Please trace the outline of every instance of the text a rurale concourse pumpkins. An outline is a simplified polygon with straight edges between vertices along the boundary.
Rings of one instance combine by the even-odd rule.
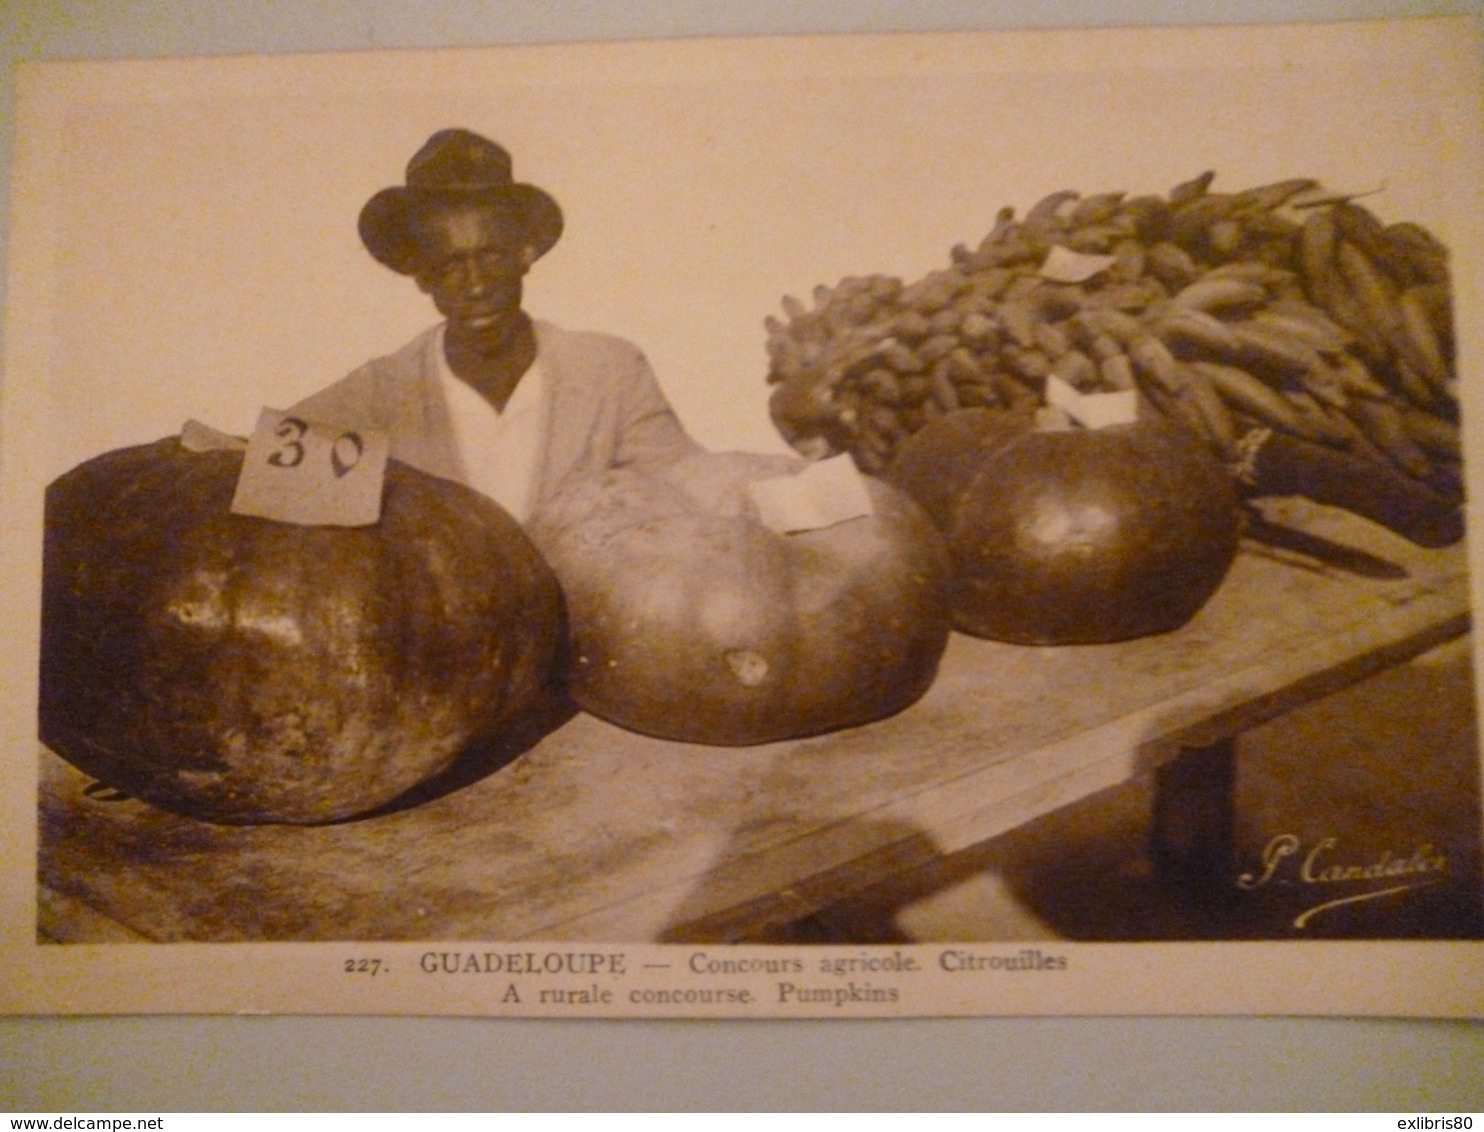
[[[59,755],[110,786],[168,809],[220,823],[312,823],[343,819],[381,806],[450,767],[469,743],[498,737],[547,700],[566,628],[558,583],[513,518],[474,491],[389,461],[380,521],[364,528],[299,526],[229,512],[242,453],[189,450],[173,438],[99,455],[53,481],[46,494],[40,698],[41,738]]]
[[[948,559],[940,536],[922,510],[901,492],[878,480],[864,479],[874,513],[809,530],[781,534],[763,523],[747,489],[751,481],[797,474],[809,463],[797,457],[727,452],[698,454],[658,470],[620,469],[572,483],[539,510],[530,525],[531,535],[563,583],[572,635],[569,692],[580,706],[609,722],[656,737],[720,746],[747,745],[821,733],[884,718],[912,704],[931,686],[949,634],[945,597]]]

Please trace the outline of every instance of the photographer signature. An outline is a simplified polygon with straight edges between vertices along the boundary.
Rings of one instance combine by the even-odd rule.
[[[1325,900],[1307,909],[1293,921],[1293,926],[1302,929],[1318,914],[1334,908],[1379,898],[1436,883],[1444,878],[1448,870],[1447,856],[1426,842],[1406,856],[1387,850],[1373,858],[1348,862],[1340,852],[1338,837],[1325,837],[1306,849],[1298,836],[1286,833],[1271,837],[1262,853],[1260,871],[1241,873],[1236,882],[1241,889],[1256,890],[1270,885],[1287,885],[1297,882],[1305,885],[1326,886],[1390,881],[1383,887]]]

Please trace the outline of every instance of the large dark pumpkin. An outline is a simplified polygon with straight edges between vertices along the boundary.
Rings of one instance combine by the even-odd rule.
[[[1157,415],[1096,429],[1040,429],[1033,414],[966,409],[940,418],[902,444],[887,477],[920,502],[945,534],[954,563],[951,604],[955,627],[971,635],[1026,644],[1080,644],[1118,641],[1172,630],[1186,623],[1218,589],[1237,552],[1242,513],[1230,476],[1208,450],[1181,428]]]
[[[569,690],[575,702],[599,717],[644,734],[714,745],[744,745],[818,733],[883,718],[915,702],[931,684],[949,632],[944,593],[948,563],[941,539],[925,514],[902,493],[879,481],[868,481],[875,514],[800,533],[780,534],[761,523],[745,489],[751,480],[799,472],[806,462],[793,457],[720,452],[691,457],[661,472],[616,471],[572,484],[533,518],[531,534],[556,571],[566,593],[573,638]]]
[[[47,489],[40,687],[40,735],[59,755],[114,787],[166,808],[220,823],[331,821],[371,810],[448,768],[469,742],[495,736],[545,699],[565,629],[557,581],[514,520],[490,500],[462,486],[390,462],[380,523],[362,528],[303,527],[228,513],[242,455],[227,451],[191,452],[172,439],[103,454],[60,477]]]

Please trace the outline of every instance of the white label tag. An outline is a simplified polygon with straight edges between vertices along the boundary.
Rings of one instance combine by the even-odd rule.
[[[242,438],[220,431],[194,419],[188,419],[183,426],[180,438],[181,446],[192,452],[204,452],[218,450],[245,450],[247,442]]]
[[[1083,394],[1055,375],[1049,375],[1046,381],[1045,397],[1048,404],[1060,409],[1079,424],[1087,428],[1098,428],[1116,424],[1131,423],[1137,419],[1137,394],[1134,390]]]
[[[798,532],[825,527],[875,513],[870,496],[861,475],[847,454],[812,462],[800,473],[749,482],[748,490],[764,524],[780,533]]]
[[[380,517],[382,490],[390,442],[385,433],[323,425],[265,407],[248,442],[231,512],[302,525],[335,526],[364,526],[376,523]]]
[[[1061,245],[1053,245],[1039,271],[1041,277],[1057,282],[1076,283],[1084,282],[1112,266],[1116,261],[1116,257],[1109,255],[1101,255],[1075,252]]]

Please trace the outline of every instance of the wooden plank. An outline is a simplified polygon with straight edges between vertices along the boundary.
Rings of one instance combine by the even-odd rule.
[[[815,910],[852,890],[971,844],[1165,761],[1186,746],[1213,742],[1468,630],[1466,557],[1462,546],[1426,552],[1344,513],[1284,500],[1274,517],[1397,568],[1372,577],[1249,544],[1216,598],[1187,626],[1172,634],[1105,647],[1029,648],[954,636],[935,685],[917,705],[884,722],[813,738],[750,748],[711,748],[649,739],[580,714],[503,769],[446,796],[405,812],[331,827],[214,827],[139,804],[86,797],[87,779],[47,752],[42,757],[41,876],[45,884],[152,939],[734,939]]]
[[[37,940],[44,943],[101,942],[122,942],[131,943],[148,942],[143,936],[82,901],[42,886],[37,893]]]

